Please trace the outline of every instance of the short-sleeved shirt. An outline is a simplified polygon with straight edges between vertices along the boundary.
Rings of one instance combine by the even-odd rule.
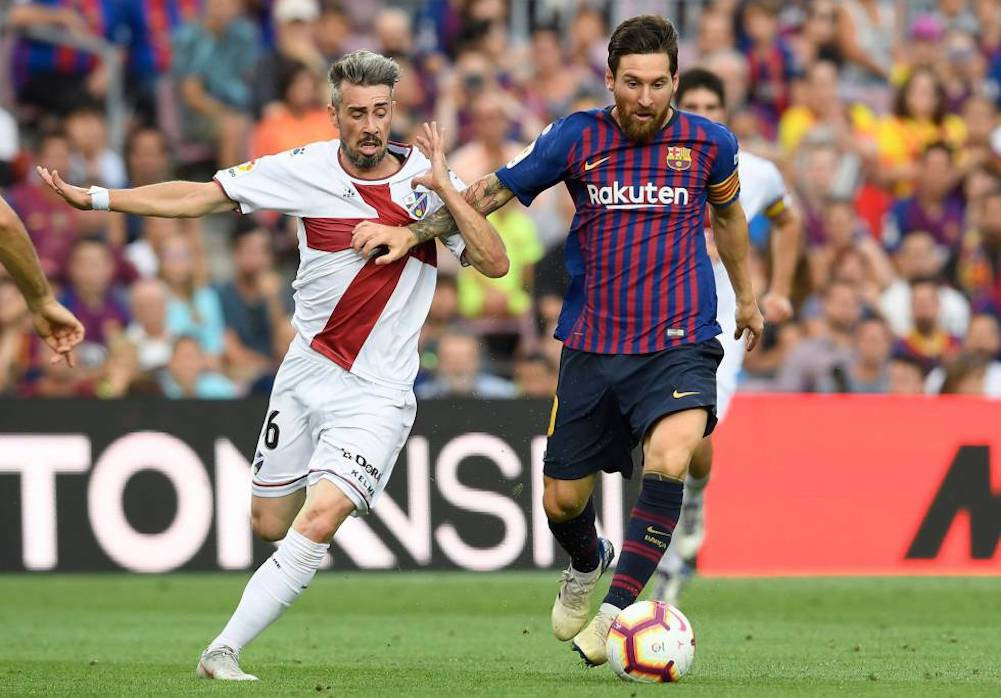
[[[190,22],[179,27],[172,36],[173,61],[172,68],[175,78],[179,80],[189,77],[197,77],[209,95],[230,107],[238,109],[248,109],[251,102],[251,81],[259,50],[258,34],[256,28],[246,19],[240,18],[233,21],[217,36],[209,32],[198,22]]]
[[[704,235],[707,202],[721,208],[737,200],[740,192],[736,138],[725,126],[693,114],[676,111],[648,144],[629,141],[607,108],[574,113],[549,125],[531,145],[495,174],[527,206],[542,191],[563,180],[577,209],[570,229],[564,257],[570,281],[555,336],[571,349],[606,354],[651,353],[717,336],[715,283]]]
[[[292,323],[301,341],[346,370],[371,381],[396,388],[411,389],[418,370],[417,340],[428,313],[436,282],[436,250],[434,240],[414,247],[406,257],[382,266],[354,251],[350,243],[355,226],[366,219],[400,227],[421,219],[444,205],[436,195],[422,187],[412,189],[411,180],[431,168],[428,160],[418,150],[391,142],[388,156],[400,159],[402,168],[389,177],[377,180],[358,179],[345,172],[339,161],[340,140],[317,142],[220,171],[214,176],[228,197],[238,203],[242,214],[268,208],[297,218],[300,264],[293,284],[295,307]],[[444,244],[459,257],[466,246],[458,234],[447,237]],[[464,186],[456,177],[452,180],[459,189]]]

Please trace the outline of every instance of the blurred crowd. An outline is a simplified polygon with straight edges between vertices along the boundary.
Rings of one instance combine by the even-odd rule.
[[[608,31],[625,16],[665,9],[663,0],[366,0],[19,0],[0,2],[0,188],[24,222],[62,302],[80,317],[88,333],[77,370],[50,363],[26,320],[26,309],[11,281],[0,273],[0,395],[117,397],[136,394],[215,398],[267,393],[289,340],[297,241],[293,222],[280,216],[227,214],[203,220],[146,219],[68,208],[33,175],[34,164],[57,170],[72,183],[123,188],[178,178],[209,179],[216,169],[337,135],[327,115],[326,68],[338,56],[362,47],[393,56],[401,65],[393,137],[406,143],[424,119],[444,125],[452,169],[468,183],[506,163],[551,120],[612,101],[603,81]],[[805,225],[794,294],[795,319],[766,331],[765,342],[745,359],[741,390],[882,393],[963,393],[1001,396],[1001,0],[708,0],[668,3],[682,32],[681,69],[702,65],[724,78],[731,123],[743,147],[778,163]],[[573,210],[568,194],[554,188],[527,209],[512,203],[491,216],[511,255],[510,274],[493,280],[456,266],[444,265],[422,340],[418,396],[550,397],[555,389],[561,345],[551,337],[565,287],[563,244]],[[37,37],[39,30],[67,36],[96,36],[116,46],[124,66],[127,131],[123,151],[113,149],[106,110],[111,74],[93,55]],[[764,294],[769,266],[768,220],[751,220],[754,284]]]

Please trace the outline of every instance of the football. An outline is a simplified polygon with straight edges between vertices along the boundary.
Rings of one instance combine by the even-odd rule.
[[[620,612],[611,627],[607,641],[608,663],[619,677],[625,680],[649,683],[677,682],[688,672],[694,659],[695,649],[695,638],[691,623],[677,608],[659,601],[648,600],[635,603]]]

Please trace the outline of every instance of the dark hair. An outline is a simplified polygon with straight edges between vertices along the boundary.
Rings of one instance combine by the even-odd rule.
[[[611,35],[608,46],[608,67],[615,76],[621,57],[625,55],[664,53],[668,55],[671,75],[676,75],[678,68],[678,34],[672,23],[665,18],[655,15],[641,15],[626,20],[619,24]]]
[[[930,76],[934,82],[936,97],[936,104],[932,119],[935,124],[941,125],[946,114],[946,95],[944,87],[936,74],[932,69],[925,67],[918,67],[913,70],[898,90],[894,98],[893,111],[894,115],[901,118],[909,116],[907,104],[907,95],[911,86],[915,79],[922,75]]]
[[[681,74],[675,96],[676,103],[680,105],[686,92],[697,89],[705,89],[711,91],[719,98],[721,106],[725,109],[726,105],[725,90],[723,82],[720,77],[711,71],[703,68],[692,68]]]
[[[937,150],[946,153],[951,162],[954,153],[954,149],[946,141],[938,140],[928,144],[922,151],[922,158],[923,158],[932,152]]]
[[[238,219],[237,224],[230,235],[230,246],[235,249],[243,239],[255,233],[264,233],[268,238],[270,247],[271,238],[266,229],[261,226],[250,216],[242,216]]]
[[[67,259],[72,258],[79,249],[87,245],[97,245],[104,249],[109,255],[113,254],[110,244],[101,236],[96,234],[86,235],[76,238],[71,244],[68,251]]]
[[[331,67],[328,76],[331,84],[332,96],[332,103],[335,107],[339,107],[341,102],[341,84],[344,80],[351,84],[361,86],[369,86],[384,85],[389,87],[391,94],[399,78],[399,67],[396,62],[389,58],[366,50],[358,50],[341,57]]]
[[[912,291],[919,286],[928,285],[932,286],[937,291],[942,285],[942,281],[938,276],[932,275],[922,275],[910,280],[909,284]]]
[[[305,64],[297,60],[283,60],[279,66],[277,73],[278,97],[283,100],[285,99],[289,90],[301,73],[305,72],[312,75],[311,69]]]

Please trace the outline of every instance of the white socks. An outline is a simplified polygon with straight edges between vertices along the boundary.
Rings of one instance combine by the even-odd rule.
[[[250,579],[236,610],[223,630],[209,647],[227,646],[238,652],[278,618],[296,599],[309,584],[323,561],[329,545],[324,543],[315,543],[291,528],[272,556],[262,564]]]
[[[703,492],[709,481],[710,475],[708,474],[701,478],[694,478],[690,475],[686,476],[684,487],[684,499],[685,503],[696,504],[701,504]]]

